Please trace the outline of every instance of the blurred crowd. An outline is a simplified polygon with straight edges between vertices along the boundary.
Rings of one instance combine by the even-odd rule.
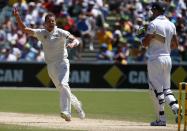
[[[31,0],[11,0],[7,1],[0,1],[0,6],[0,61],[25,61],[44,62],[44,56],[41,43],[35,38],[26,34],[19,30],[15,19],[12,15],[12,7],[17,7],[20,11],[21,16],[26,26],[34,28],[43,28],[44,17],[49,12],[53,12],[56,16],[57,26],[70,32],[81,41],[81,45],[75,50],[70,50],[70,59],[81,60],[80,52],[84,51],[85,49],[96,52],[96,57],[99,61],[103,61],[127,64],[127,63],[144,62],[147,60],[146,53],[146,49],[142,47],[137,36],[137,30],[141,27],[149,22],[150,14],[150,3],[157,0]],[[178,50],[172,50],[171,55],[173,62],[179,63],[182,62],[187,62],[187,0],[165,0],[164,2],[167,4],[166,15],[176,26],[177,32],[179,39],[179,46]]]

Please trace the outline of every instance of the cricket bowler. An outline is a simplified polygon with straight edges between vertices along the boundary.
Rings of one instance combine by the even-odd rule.
[[[67,48],[73,48],[79,45],[79,41],[74,37],[69,32],[59,28],[56,26],[56,22],[55,15],[51,13],[48,13],[45,17],[44,25],[44,29],[33,29],[25,26],[23,22],[20,17],[18,9],[14,8],[13,10],[13,14],[15,17],[19,27],[23,32],[35,37],[42,43],[43,47],[44,55],[47,66],[48,73],[54,84],[57,89],[59,90],[60,94],[60,103],[61,117],[65,119],[67,121],[71,121],[71,104],[72,104],[81,119],[85,119],[85,114],[82,108],[81,102],[77,99],[77,97],[72,94],[68,83],[69,81],[69,74],[70,66],[68,58]]]

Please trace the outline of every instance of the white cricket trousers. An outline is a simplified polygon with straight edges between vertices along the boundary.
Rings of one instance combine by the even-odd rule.
[[[158,92],[158,93],[163,92],[164,89],[170,89],[170,75],[172,64],[170,56],[161,56],[153,60],[149,60],[148,63],[147,68],[148,72],[148,76],[149,80],[150,88],[152,88]]]
[[[71,104],[75,107],[77,106],[75,105],[79,102],[77,98],[72,94],[68,83],[69,81],[69,71],[70,67],[69,60],[67,59],[62,60],[64,61],[59,61],[53,62],[49,64],[47,64],[48,73],[53,82],[55,86],[59,91],[60,95],[60,108],[61,112],[65,112],[64,111],[71,113]]]
[[[164,106],[165,100],[169,106],[170,105],[171,108],[175,113],[178,108],[178,105],[176,100],[170,88],[170,75],[172,64],[170,56],[161,56],[153,60],[149,60],[148,63],[147,67],[148,71],[148,80],[149,86],[155,109],[157,118],[158,119],[165,121],[164,108]]]

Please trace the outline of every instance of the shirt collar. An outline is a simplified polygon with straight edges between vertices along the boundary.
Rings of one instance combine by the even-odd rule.
[[[56,31],[57,27],[56,25],[53,30],[50,32],[48,30],[49,34],[52,34]]]
[[[166,16],[162,15],[158,15],[160,16],[156,17],[156,19],[166,19]]]

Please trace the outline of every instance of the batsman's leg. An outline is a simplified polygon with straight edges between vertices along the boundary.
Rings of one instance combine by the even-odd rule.
[[[154,104],[156,109],[157,112],[158,110],[159,118],[159,119],[155,121],[150,124],[152,126],[166,126],[166,121],[164,109],[165,101],[163,90],[163,86],[162,79],[163,79],[161,73],[162,75],[162,68],[160,59],[156,59],[148,61],[148,67],[147,65],[148,71],[148,78],[149,86],[152,90],[154,92],[152,96],[155,100],[153,100],[158,102],[154,102],[157,104]]]
[[[151,99],[153,103],[154,110],[156,115],[156,120],[159,120],[159,104],[154,92],[153,89],[149,89],[149,94]]]
[[[170,77],[171,79],[171,75],[170,74],[172,66],[171,59],[170,57],[167,57],[164,59],[165,61],[163,75],[164,79],[163,77],[164,81],[163,80],[164,85],[164,93],[166,102],[170,107],[175,115],[175,120],[177,124],[178,122],[178,118],[179,106],[177,101],[173,93],[170,88],[171,84]],[[181,115],[180,120],[182,117],[182,113],[180,113]],[[182,111],[181,109],[180,112]]]
[[[165,98],[165,99],[167,103],[171,108],[171,109],[175,115],[176,117],[175,121],[176,121],[177,124],[178,122],[178,116],[179,106],[177,101],[175,97],[174,96],[174,95],[170,89],[166,89],[164,90]],[[182,119],[182,110],[180,111],[181,113],[181,118],[179,119]]]

